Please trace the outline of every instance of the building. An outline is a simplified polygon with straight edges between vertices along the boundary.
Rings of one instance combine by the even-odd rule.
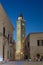
[[[11,23],[3,8],[1,4],[0,5],[0,61],[7,60],[7,59],[12,60],[13,60],[14,56],[13,58],[13,51],[14,53],[13,48],[13,34],[14,28]]]
[[[30,58],[33,60],[35,59],[33,58],[39,57],[37,56],[43,57],[43,33],[30,33],[27,37],[25,43],[25,50],[26,48],[25,53],[25,57],[28,57],[27,59]],[[27,53],[26,54],[26,52],[27,52]],[[28,56],[26,56],[26,55],[27,55]]]
[[[14,39],[14,61],[15,61],[16,49],[16,43]]]
[[[24,58],[24,46],[25,34],[25,21],[21,13],[20,14],[17,21],[17,36],[16,49],[16,57],[15,55],[16,59],[17,60],[23,60]]]

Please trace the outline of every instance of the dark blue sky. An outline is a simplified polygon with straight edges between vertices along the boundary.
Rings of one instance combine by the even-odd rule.
[[[23,15],[23,16],[26,21],[25,24],[26,22],[26,35],[30,34],[28,33],[37,32],[43,32],[43,0],[0,0],[1,4],[2,2],[3,7],[5,10],[8,16],[11,21],[11,22],[13,25],[15,29],[14,34],[14,38],[16,41],[16,22],[18,17],[21,11]]]

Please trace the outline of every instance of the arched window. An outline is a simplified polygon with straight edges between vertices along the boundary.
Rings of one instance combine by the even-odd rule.
[[[10,36],[8,33],[8,39],[9,41],[9,36]]]
[[[3,27],[3,36],[5,36],[5,27]]]

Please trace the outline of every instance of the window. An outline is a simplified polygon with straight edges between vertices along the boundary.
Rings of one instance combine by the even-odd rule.
[[[10,37],[10,43],[12,43],[12,37]]]
[[[22,24],[24,27],[24,22]]]
[[[43,45],[43,39],[42,41],[42,47]]]
[[[5,27],[3,27],[3,36],[5,36]]]
[[[43,40],[37,40],[37,45],[39,46],[43,46]]]
[[[8,42],[9,40],[9,33],[8,35]]]
[[[39,47],[39,40],[37,40],[37,44]]]

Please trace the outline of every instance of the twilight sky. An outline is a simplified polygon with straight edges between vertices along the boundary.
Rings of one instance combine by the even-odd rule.
[[[23,15],[23,16],[26,21],[25,24],[26,22],[26,37],[29,33],[36,32],[43,32],[43,0],[0,0],[0,2],[2,5],[8,16],[11,21],[11,22],[13,25],[15,29],[14,34],[14,38],[16,41],[16,22],[18,17],[21,11]]]

